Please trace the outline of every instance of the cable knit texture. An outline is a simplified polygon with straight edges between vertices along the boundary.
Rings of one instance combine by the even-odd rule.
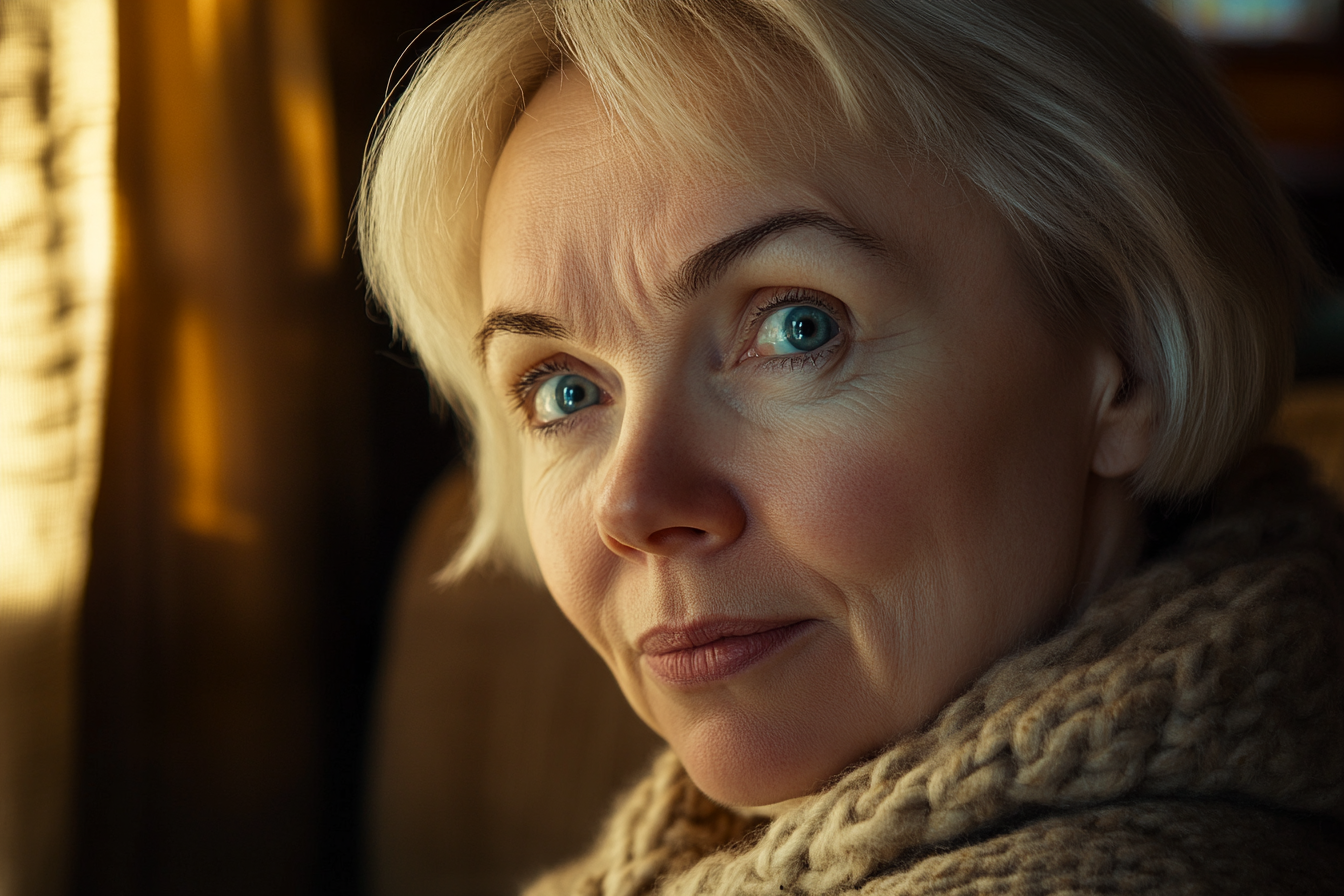
[[[1171,547],[1091,602],[1078,618],[1047,640],[999,661],[922,731],[899,741],[774,820],[751,818],[717,805],[698,791],[672,753],[659,757],[648,777],[622,798],[590,855],[535,882],[528,896],[667,894],[739,896],[838,894],[1344,893],[1344,613],[1344,517],[1330,499],[1311,485],[1304,461],[1283,449],[1259,449],[1213,493],[1209,512]]]

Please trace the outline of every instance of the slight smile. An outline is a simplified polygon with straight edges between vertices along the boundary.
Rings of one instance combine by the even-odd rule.
[[[638,645],[649,671],[663,683],[677,687],[689,687],[718,681],[740,673],[768,658],[815,627],[817,620],[810,619],[786,621],[766,620],[720,619],[710,620],[679,628],[656,628],[641,636]]]

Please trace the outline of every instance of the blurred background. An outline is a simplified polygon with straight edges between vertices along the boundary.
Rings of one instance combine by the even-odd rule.
[[[476,578],[446,597],[427,585],[469,506],[457,434],[409,355],[366,299],[347,222],[366,139],[379,111],[455,14],[427,0],[0,0],[0,894],[500,894],[589,841],[612,793],[658,745],[626,709],[602,668],[539,592],[503,578]],[[1344,458],[1344,292],[1344,17],[1339,0],[1156,0],[1158,5],[1203,45],[1273,158],[1337,287],[1313,298],[1301,330],[1298,403],[1281,424],[1326,457]],[[508,644],[501,625],[529,636]],[[1344,466],[1326,470],[1344,488]]]

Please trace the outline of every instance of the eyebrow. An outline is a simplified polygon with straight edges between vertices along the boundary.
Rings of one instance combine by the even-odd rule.
[[[558,319],[546,314],[527,312],[497,311],[489,314],[475,337],[476,348],[478,359],[484,360],[489,342],[496,333],[505,332],[544,338],[565,338],[568,334],[568,330]]]
[[[734,232],[698,251],[681,265],[663,292],[671,301],[682,303],[723,275],[733,264],[769,238],[788,231],[807,228],[820,230],[866,253],[884,257],[888,255],[887,246],[878,238],[822,212],[811,210],[791,210],[776,214]],[[484,360],[488,344],[495,334],[503,332],[547,338],[565,338],[569,332],[560,320],[549,315],[532,312],[496,311],[488,316],[474,338],[479,359]]]
[[[776,214],[733,233],[700,250],[683,263],[665,291],[671,300],[683,302],[724,274],[731,265],[754,250],[767,239],[788,231],[808,228],[820,230],[869,254],[884,256],[888,254],[884,243],[876,237],[855,228],[825,213],[812,210],[792,210]]]

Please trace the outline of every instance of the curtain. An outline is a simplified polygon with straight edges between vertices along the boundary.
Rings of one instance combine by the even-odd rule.
[[[324,528],[343,529],[340,466],[358,440],[359,419],[334,416],[328,385],[360,404],[341,367],[342,337],[330,313],[345,303],[360,317],[358,295],[332,295],[344,230],[336,183],[334,129],[317,0],[120,0],[119,21],[121,103],[116,155],[119,204],[118,312],[113,335],[106,444],[82,630],[80,833],[73,890],[83,893],[314,893],[323,766],[318,661],[319,605],[325,585]]]
[[[341,250],[362,150],[405,29],[394,21],[400,6],[362,0],[118,0],[120,94],[116,151],[118,260],[103,465],[94,518],[89,578],[81,618],[78,825],[72,892],[158,894],[361,892],[360,838],[364,736],[386,577],[405,516],[427,476],[391,497],[387,484],[408,470],[401,419],[430,418],[423,376],[413,369],[415,406],[389,397],[378,370],[404,369],[374,354],[388,345],[389,330],[367,319],[357,256]],[[379,444],[399,440],[397,459],[381,461]]]
[[[113,9],[110,0],[4,0],[0,5],[0,894],[54,894],[63,891],[68,852],[74,731],[75,624],[86,571],[91,506],[98,473],[112,250],[111,145],[115,99]]]

